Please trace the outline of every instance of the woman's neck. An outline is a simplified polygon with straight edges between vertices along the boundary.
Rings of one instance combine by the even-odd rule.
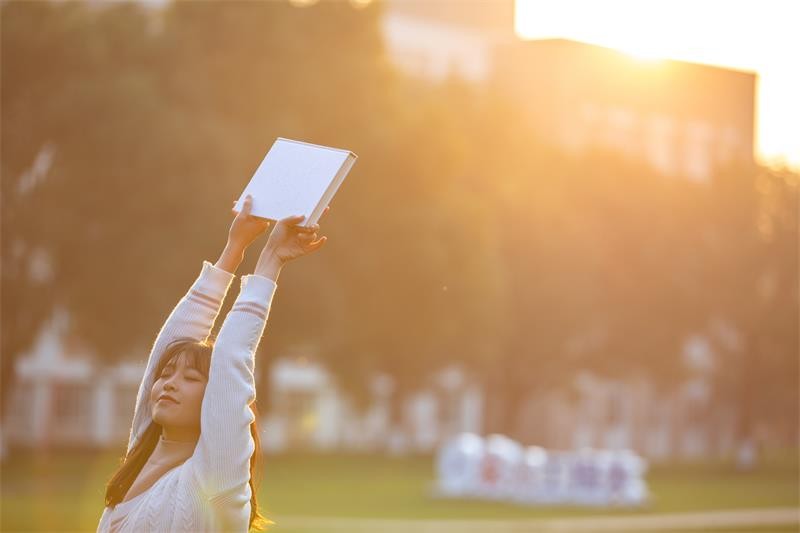
[[[174,440],[167,438],[162,434],[159,438],[155,448],[151,454],[151,458],[154,463],[161,464],[170,464],[183,461],[191,456],[197,444],[197,440]]]
[[[161,437],[166,440],[171,441],[191,442],[196,443],[199,437],[199,429],[188,429],[181,427],[169,427],[163,426],[161,432]]]

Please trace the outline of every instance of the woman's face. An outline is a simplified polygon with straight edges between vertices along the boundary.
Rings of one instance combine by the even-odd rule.
[[[154,383],[150,395],[153,416],[153,420],[163,427],[172,428],[179,431],[199,432],[201,421],[201,406],[207,382],[207,378],[198,370],[186,365],[186,357],[183,353],[179,353],[168,362]],[[160,399],[165,393],[175,400]]]

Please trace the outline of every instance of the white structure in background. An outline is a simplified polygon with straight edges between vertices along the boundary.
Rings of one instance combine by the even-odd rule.
[[[481,477],[481,459],[485,453],[485,447],[484,440],[475,433],[466,432],[454,436],[442,445],[437,456],[436,467],[438,483],[438,488],[442,493],[455,497],[463,497],[471,495],[472,488],[477,486]]]
[[[296,354],[313,354],[313,347],[298,347],[295,354],[279,358],[272,367],[270,375],[271,412],[261,414],[260,426],[262,447],[265,453],[292,450],[313,450],[392,451],[396,453],[433,450],[442,439],[457,432],[480,430],[482,398],[480,389],[467,381],[460,369],[453,367],[433,376],[432,382],[405,401],[397,428],[390,425],[389,402],[392,391],[392,380],[386,376],[375,376],[372,382],[372,401],[365,412],[356,412],[346,395],[336,385],[330,373],[310,356]],[[144,348],[129,361],[110,366],[100,366],[89,352],[68,338],[68,314],[59,308],[45,325],[30,350],[17,360],[9,405],[2,424],[3,452],[9,447],[42,448],[59,447],[104,448],[123,445],[128,439],[137,392],[145,367]]]
[[[482,82],[489,76],[492,65],[492,56],[496,47],[514,38],[514,0],[443,0],[431,1],[409,0],[385,0],[382,27],[385,45],[391,59],[404,71],[420,77],[440,81],[452,75],[475,82]]]
[[[736,350],[737,341],[730,328],[720,321],[715,321],[708,332],[691,336],[685,340],[682,355],[688,373],[684,381],[668,390],[658,390],[645,378],[612,379],[584,371],[576,374],[570,386],[563,389],[541,393],[533,390],[523,402],[519,420],[519,438],[555,449],[573,449],[594,448],[615,450],[634,449],[651,460],[658,461],[678,457],[689,459],[729,456],[735,453],[736,408],[730,404],[714,405],[712,394],[712,374],[718,362],[710,342],[711,338]]]
[[[516,490],[515,482],[517,477],[516,471],[523,462],[523,447],[510,438],[497,434],[491,434],[485,440],[484,453],[480,463],[480,474],[477,486],[473,488],[473,492],[482,498],[500,500],[512,499]]]
[[[536,447],[525,447],[503,435],[491,435],[484,439],[473,433],[464,433],[453,437],[439,448],[436,459],[437,479],[433,488],[433,495],[439,497],[487,499],[529,505],[545,505],[562,504],[597,507],[622,506],[639,506],[647,502],[648,492],[644,479],[647,466],[644,460],[630,450],[613,451],[585,449],[573,452],[551,451]]]
[[[67,348],[64,335],[68,326],[68,313],[58,308],[36,339],[30,352],[16,361],[16,375],[10,400],[10,408],[4,421],[4,436],[8,444],[30,447],[73,446],[105,447],[125,441],[129,434],[136,394],[143,370],[134,364],[123,364],[103,370],[95,366],[92,358],[78,350]]]
[[[271,411],[261,413],[261,436],[263,451],[318,450],[387,451],[391,453],[431,452],[452,436],[465,432],[481,434],[486,404],[482,388],[458,366],[450,366],[420,381],[420,388],[404,401],[394,425],[390,418],[390,401],[394,392],[391,377],[377,374],[369,385],[373,397],[364,411],[356,411],[346,393],[339,388],[329,371],[314,359],[314,346],[301,347],[274,362],[270,376]],[[520,438],[552,449],[575,450],[588,447],[615,450],[634,449],[655,461],[675,457],[698,458],[733,454],[735,413],[730,406],[711,407],[710,375],[716,362],[707,337],[698,335],[687,339],[684,354],[690,373],[688,381],[670,393],[658,393],[645,381],[609,380],[586,373],[577,374],[570,394],[567,390],[542,394],[532,391],[520,414]],[[111,367],[98,365],[94,356],[66,337],[68,314],[58,309],[39,335],[30,351],[16,362],[16,377],[2,428],[4,447],[109,447],[124,444],[129,433],[135,398],[144,368],[143,348],[132,360]],[[556,497],[564,472],[554,451],[540,475],[555,488],[548,489],[548,497]],[[736,350],[738,339],[721,321],[710,330],[716,341]],[[532,469],[538,452],[529,449],[520,452]]]
[[[301,357],[294,362],[290,359],[280,359],[273,364],[270,387],[272,398],[273,411],[263,419],[261,429],[262,448],[266,451],[277,451],[309,446],[322,449],[338,447],[339,434],[337,425],[342,418],[344,405],[340,401],[328,374],[321,366]]]
[[[392,426],[390,414],[390,401],[393,390],[392,379],[385,375],[375,375],[370,384],[372,400],[364,412],[358,412],[346,394],[339,390],[332,377],[322,365],[303,355],[281,357],[274,363],[270,379],[271,409],[262,426],[262,446],[265,452],[305,449],[323,451],[339,449],[363,451],[388,451],[395,454],[411,452],[430,452],[445,438],[460,432],[480,430],[482,407],[482,393],[476,385],[468,383],[459,367],[450,367],[435,375],[430,384],[409,397],[402,405],[399,424]]]

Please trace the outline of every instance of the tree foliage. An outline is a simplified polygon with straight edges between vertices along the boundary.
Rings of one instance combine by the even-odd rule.
[[[346,2],[321,2],[301,9],[286,2],[174,2],[159,14],[138,3],[3,2],[2,9],[2,303],[3,397],[14,359],[27,350],[56,305],[69,310],[72,334],[108,365],[133,354],[142,361],[156,331],[205,258],[212,262],[224,243],[230,218],[229,208],[277,135],[348,148],[360,158],[336,197],[324,225],[331,242],[322,253],[285,271],[262,349],[262,373],[275,357],[302,343],[311,343],[345,388],[364,403],[369,397],[367,377],[382,371],[393,377],[399,399],[416,389],[433,370],[460,361],[487,389],[497,427],[513,434],[515,414],[526,391],[560,387],[580,368],[616,376],[642,375],[665,388],[681,380],[685,369],[680,351],[686,336],[725,321],[742,337],[741,345],[718,344],[718,393],[721,401],[740,403],[747,419],[761,416],[786,425],[797,418],[798,232],[798,175],[788,171],[742,165],[718,170],[708,185],[662,176],[648,167],[608,153],[564,154],[537,135],[510,103],[489,89],[452,78],[438,84],[407,77],[391,68],[380,33],[381,2],[359,9]],[[251,256],[238,274],[253,268]]]

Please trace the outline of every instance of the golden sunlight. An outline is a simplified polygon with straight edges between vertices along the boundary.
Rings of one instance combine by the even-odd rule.
[[[784,162],[800,169],[800,71],[797,67],[796,54],[800,47],[800,32],[795,31],[800,15],[800,3],[795,0],[700,0],[696,1],[642,0],[516,0],[515,30],[523,38],[567,38],[618,49],[635,57],[648,60],[667,58],[754,72],[758,75],[756,111],[756,152],[764,161],[774,163]]]

